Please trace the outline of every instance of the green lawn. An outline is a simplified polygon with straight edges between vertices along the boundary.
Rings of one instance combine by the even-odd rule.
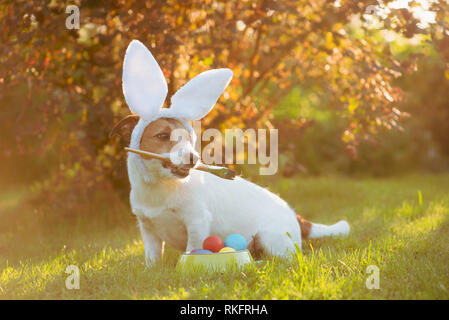
[[[149,269],[145,269],[143,246],[138,230],[127,204],[114,201],[103,203],[77,215],[50,217],[40,210],[23,204],[27,196],[26,189],[3,190],[0,200],[0,298],[7,299],[269,299],[449,299],[449,175],[411,175],[400,178],[370,179],[355,179],[332,177],[283,179],[269,188],[278,193],[305,217],[315,222],[333,223],[341,219],[348,220],[352,228],[349,238],[310,241],[303,244],[303,253],[286,260],[271,259],[262,261],[240,272],[232,272],[221,274],[183,274],[174,270],[179,252],[167,248],[162,262]],[[81,269],[80,290],[68,290],[65,286],[67,265],[76,265]],[[370,290],[365,287],[368,265],[378,266],[380,273],[380,290]]]

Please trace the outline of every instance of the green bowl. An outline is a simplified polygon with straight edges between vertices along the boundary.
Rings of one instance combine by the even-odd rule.
[[[240,250],[242,251],[205,254],[182,254],[178,261],[177,268],[183,271],[199,271],[204,270],[221,272],[234,269],[240,270],[246,265],[253,263],[252,256],[248,250]]]

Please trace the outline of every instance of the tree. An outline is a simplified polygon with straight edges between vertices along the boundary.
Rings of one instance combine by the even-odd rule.
[[[20,155],[42,159],[47,163],[45,172],[52,179],[50,197],[58,191],[68,193],[77,185],[76,197],[89,194],[99,184],[124,188],[126,179],[118,142],[109,140],[107,133],[114,123],[129,112],[121,92],[121,69],[125,50],[131,39],[139,39],[149,47],[161,66],[169,84],[169,97],[180,86],[199,72],[215,67],[230,67],[234,72],[234,78],[227,92],[204,122],[205,126],[221,128],[236,126],[245,127],[281,126],[283,120],[273,120],[273,111],[292,89],[299,86],[314,90],[327,101],[330,108],[348,121],[342,137],[352,155],[359,140],[374,137],[381,128],[399,128],[403,114],[397,107],[402,95],[401,90],[392,86],[393,80],[405,72],[413,70],[415,55],[396,59],[387,44],[376,37],[376,32],[365,23],[368,5],[386,6],[390,1],[380,4],[375,1],[328,1],[278,0],[218,1],[204,0],[134,1],[128,0],[63,2],[38,0],[32,1],[5,1],[0,7],[0,60],[2,68],[0,79],[0,97],[2,112],[8,119],[1,130],[3,139],[0,145],[4,159]],[[427,33],[443,56],[448,57],[447,2],[433,2],[431,9],[437,11],[437,22],[433,28],[421,29],[417,20],[408,9],[392,9],[386,17],[378,19],[381,26],[410,38],[419,33]],[[80,30],[65,28],[68,15],[65,9],[70,3],[80,7]],[[293,133],[308,124],[308,119],[293,119]],[[354,18],[363,22],[356,31],[353,25]]]

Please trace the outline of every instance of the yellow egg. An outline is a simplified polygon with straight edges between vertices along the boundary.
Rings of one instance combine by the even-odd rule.
[[[226,247],[222,248],[219,252],[234,252],[236,251],[232,248],[228,247]]]

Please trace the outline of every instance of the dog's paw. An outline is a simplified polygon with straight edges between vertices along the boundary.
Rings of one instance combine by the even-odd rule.
[[[149,269],[154,267],[160,260],[160,258],[152,257],[154,258],[146,257],[145,260],[146,265],[146,269]]]

